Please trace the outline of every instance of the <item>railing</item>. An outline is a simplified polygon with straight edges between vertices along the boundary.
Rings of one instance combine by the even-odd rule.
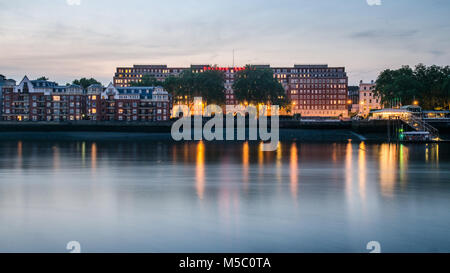
[[[401,117],[401,120],[410,126],[417,131],[426,131],[430,133],[433,137],[438,137],[439,135],[439,131],[435,128],[423,120],[423,119],[415,117],[412,113],[411,115],[408,115],[408,117]]]

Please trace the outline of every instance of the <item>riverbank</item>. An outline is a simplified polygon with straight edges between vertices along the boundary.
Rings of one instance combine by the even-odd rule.
[[[78,121],[76,122],[25,122],[21,123],[13,122],[0,122],[0,140],[47,140],[110,141],[120,140],[151,141],[173,141],[170,133],[172,122],[141,122],[143,123]],[[294,120],[280,120],[280,140],[285,141],[314,142],[346,142],[350,141],[381,142],[389,142],[391,137],[388,132],[388,128],[394,126],[398,127],[401,123],[400,121],[387,121],[383,120],[365,121],[349,121],[327,120],[323,121],[309,120],[296,121]],[[450,139],[450,135],[446,129],[449,125],[446,123],[441,123],[439,127],[442,139]],[[246,134],[248,137],[248,127]]]

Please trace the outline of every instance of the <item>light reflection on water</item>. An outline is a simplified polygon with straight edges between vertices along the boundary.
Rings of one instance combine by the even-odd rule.
[[[281,143],[275,152],[264,152],[260,150],[261,143],[215,143],[203,142],[181,143],[159,142],[36,142],[19,141],[0,143],[0,251],[40,251],[65,252],[65,244],[73,239],[81,242],[83,251],[140,252],[366,252],[365,243],[375,240],[381,242],[383,251],[450,252],[450,215],[449,144],[400,145],[396,144],[342,143],[319,144],[288,142]]]

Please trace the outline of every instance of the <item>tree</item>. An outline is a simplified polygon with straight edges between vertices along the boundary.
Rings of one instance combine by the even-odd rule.
[[[441,67],[435,65],[427,67],[421,63],[413,69],[408,66],[404,66],[396,70],[385,70],[381,72],[378,78],[375,93],[381,96],[383,103],[388,106],[394,101],[399,101],[404,105],[413,104],[415,100],[425,109],[432,109],[442,107],[448,108],[450,104],[450,70],[449,66]]]
[[[76,79],[71,83],[75,85],[79,85],[84,89],[85,89],[91,85],[96,84],[101,84],[101,83],[93,78],[88,79],[86,78],[81,78],[80,80]]]
[[[217,70],[209,70],[204,72],[196,74],[195,80],[196,84],[195,85],[197,89],[198,94],[204,99],[207,104],[214,104],[221,105],[225,104],[225,99],[224,76],[224,72]]]
[[[149,75],[145,75],[137,82],[133,82],[132,81],[131,86],[139,87],[146,86],[162,86],[163,82],[160,81],[153,77]]]
[[[224,75],[222,71],[210,70],[199,73],[195,73],[190,70],[185,70],[177,77],[168,77],[162,85],[165,89],[167,91],[174,95],[175,98],[180,98],[190,106],[193,102],[194,97],[202,97],[203,102],[210,104],[216,104],[221,105],[225,103]]]
[[[180,94],[181,84],[180,80],[178,77],[170,76],[165,79],[166,80],[162,83],[162,87],[168,92],[174,95],[177,95],[179,92]]]
[[[41,77],[40,77],[36,80],[41,81],[46,81],[50,79],[44,76]]]
[[[290,103],[286,96],[284,88],[274,77],[272,69],[261,68],[257,68],[247,65],[246,69],[239,71],[236,75],[235,83],[233,85],[235,97],[240,103],[259,104],[266,104],[279,105],[280,107],[289,108]]]

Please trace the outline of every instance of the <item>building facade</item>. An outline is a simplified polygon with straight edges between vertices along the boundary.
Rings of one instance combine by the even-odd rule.
[[[30,121],[52,121],[81,120],[84,113],[84,93],[82,88],[78,85],[60,86],[53,82],[41,80],[30,81],[26,76],[17,86],[3,87],[3,120]]]
[[[362,117],[367,117],[370,113],[371,110],[375,110],[382,109],[381,100],[381,98],[375,94],[375,89],[376,85],[373,80],[369,83],[365,83],[362,81],[360,81],[359,90],[359,104],[358,115]]]
[[[97,111],[97,120],[102,120],[135,121],[166,121],[170,119],[171,109],[172,108],[170,95],[161,87],[116,87],[111,83],[104,91],[97,95],[100,99],[100,111]]]
[[[168,93],[160,87],[143,87],[135,88],[131,87],[117,88],[111,83],[106,89],[100,85],[91,85],[85,90],[80,86],[76,85],[60,86],[54,82],[43,80],[30,80],[26,77],[17,85],[3,86],[3,120],[12,121],[64,121],[89,120],[100,121],[104,120],[113,121],[164,121],[170,119],[171,99]]]
[[[292,67],[272,67],[269,65],[253,65],[256,67],[272,69],[275,77],[283,86],[286,92],[287,97],[292,101],[292,114],[301,114],[302,116],[317,117],[336,117],[341,116],[345,117],[348,115],[347,100],[348,95],[347,93],[348,79],[344,67],[328,67],[328,65],[295,65]],[[223,71],[225,76],[224,82],[226,105],[233,105],[237,104],[232,87],[237,73],[245,67],[217,67],[209,65],[192,65],[189,67],[182,67],[170,68],[165,65],[136,65],[132,67],[118,67],[114,76],[114,86],[121,87],[127,87],[136,82],[139,82],[144,75],[148,75],[157,79],[163,81],[170,76],[177,76],[183,71],[189,69],[197,73],[214,69]]]
[[[349,106],[349,110],[350,112],[358,114],[359,112],[359,86],[348,86],[348,101],[352,103]]]
[[[3,75],[0,74],[0,117],[2,116],[3,112],[3,102],[2,98],[3,98],[2,94],[3,90],[3,87],[8,87],[14,86],[16,85],[16,81],[12,79],[8,79]]]

